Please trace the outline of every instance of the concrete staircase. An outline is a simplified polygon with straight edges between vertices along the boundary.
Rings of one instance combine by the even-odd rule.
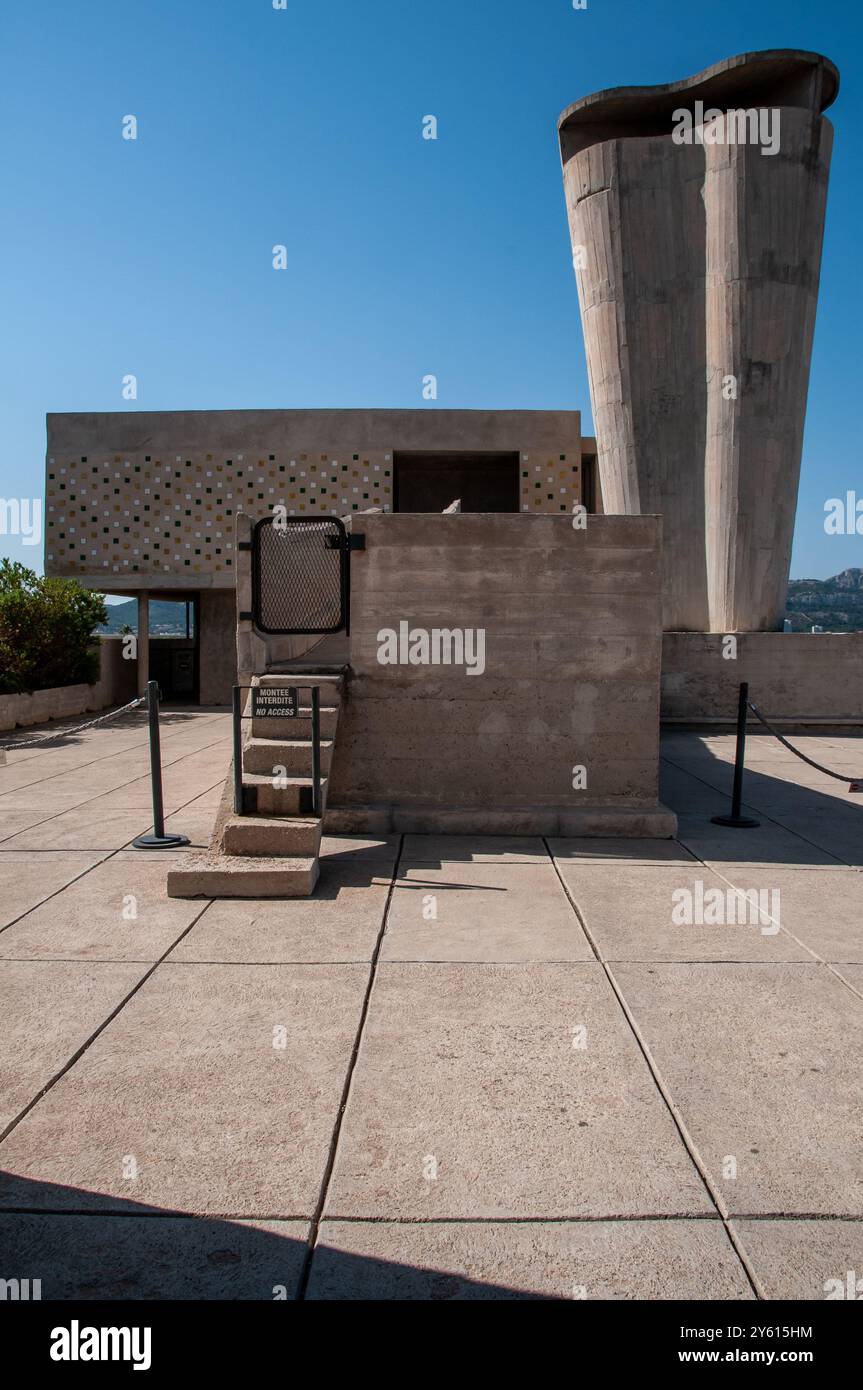
[[[168,873],[168,895],[174,897],[310,897],[318,880],[322,822],[343,687],[341,672],[296,672],[252,678],[252,686],[299,686],[299,714],[294,718],[260,717],[244,721],[243,772],[243,815],[234,811],[233,768],[229,774],[208,853],[203,859],[182,858]],[[312,752],[312,718],[309,690],[313,686],[320,690],[321,814],[313,815]]]

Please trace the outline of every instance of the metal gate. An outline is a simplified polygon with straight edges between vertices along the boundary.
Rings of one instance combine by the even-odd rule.
[[[256,627],[266,634],[325,634],[348,630],[348,589],[349,535],[339,518],[280,518],[276,524],[271,516],[255,524],[252,542],[253,618]]]

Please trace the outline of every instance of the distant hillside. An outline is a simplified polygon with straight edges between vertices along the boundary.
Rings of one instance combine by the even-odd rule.
[[[786,615],[791,622],[795,631],[807,631],[814,625],[819,625],[830,631],[863,631],[863,568],[851,568],[827,580],[792,580],[789,585]]]
[[[151,634],[174,635],[185,635],[185,605],[174,601],[159,600],[151,598],[149,605],[149,627]],[[118,634],[127,626],[134,632],[137,626],[137,601],[133,599],[119,604],[108,606],[108,621],[96,631],[103,635]]]

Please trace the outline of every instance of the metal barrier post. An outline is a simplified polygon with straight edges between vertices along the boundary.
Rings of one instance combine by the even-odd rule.
[[[161,769],[159,710],[159,689],[157,681],[149,681],[147,687],[147,700],[153,815],[153,833],[139,836],[132,841],[134,848],[151,849],[172,848],[190,844],[188,837],[180,834],[165,832]]]
[[[749,687],[745,682],[740,684],[738,706],[736,753],[733,785],[731,814],[726,816],[718,815],[711,818],[712,822],[724,826],[738,828],[755,828],[760,825],[760,821],[741,815],[743,778],[745,757],[746,725],[748,708]]]
[[[318,686],[310,687],[311,697],[312,725],[312,758],[313,762],[312,777],[312,802],[313,816],[322,817],[321,792],[321,760],[320,737],[320,691]]]
[[[234,686],[232,692],[232,716],[233,762],[234,809],[236,815],[240,816],[244,814],[243,795],[242,744],[242,701],[243,687]]]

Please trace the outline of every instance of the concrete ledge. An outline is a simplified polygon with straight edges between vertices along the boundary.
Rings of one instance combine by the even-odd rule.
[[[497,809],[469,807],[407,807],[400,805],[337,806],[326,808],[323,831],[328,834],[371,833],[427,833],[645,838],[670,839],[677,834],[677,817],[672,811],[658,803],[650,807],[587,806],[576,809],[569,807],[539,807]]]
[[[95,698],[98,687],[85,684],[77,684],[64,687],[39,690],[29,694],[9,694],[0,696],[0,730],[11,730],[17,727],[27,727],[55,720],[64,719],[95,710],[102,707]]]
[[[832,735],[863,736],[863,720],[857,719],[838,720],[809,718],[803,716],[797,719],[773,718],[769,722],[785,736]],[[705,719],[670,718],[661,720],[661,729],[670,732],[694,732],[702,735],[734,733],[737,720],[709,718]],[[747,720],[747,736],[762,734],[770,739],[769,731],[753,716]]]
[[[121,638],[105,637],[100,642],[100,673],[98,681],[93,684],[81,683],[37,690],[31,693],[0,695],[0,732],[73,717],[127,703],[134,698],[136,689],[136,662],[122,659],[123,643]]]

